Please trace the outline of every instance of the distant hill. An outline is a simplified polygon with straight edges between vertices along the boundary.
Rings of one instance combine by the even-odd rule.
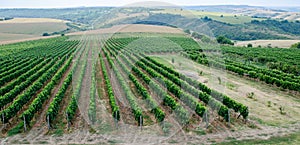
[[[184,6],[185,9],[192,10],[196,10],[214,12],[220,12],[231,13],[235,13],[237,10],[242,9],[263,9],[264,7],[253,6],[245,5],[208,5],[206,6]]]
[[[259,7],[243,5],[223,5],[221,6],[193,6],[181,8],[146,8],[142,7],[128,8],[100,7],[86,7],[74,8],[52,9],[0,9],[0,17],[54,18],[65,20],[75,23],[76,26],[67,25],[72,28],[75,27],[86,26],[83,30],[110,27],[121,24],[142,24],[159,25],[177,27],[184,29],[188,29],[205,34],[212,37],[223,35],[231,39],[236,40],[281,39],[299,39],[300,35],[300,13],[293,12],[289,12],[285,10],[270,8]],[[188,11],[185,9],[193,9],[193,11]],[[207,11],[214,11],[212,12],[205,12]]]
[[[212,12],[218,12],[229,13],[233,14],[251,16],[255,17],[268,18],[286,20],[300,20],[300,8],[298,7],[267,7],[257,6],[239,5],[215,5],[211,6],[185,6],[184,8],[187,10],[194,10]]]

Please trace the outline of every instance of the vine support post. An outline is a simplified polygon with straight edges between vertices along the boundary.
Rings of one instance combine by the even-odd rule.
[[[139,118],[140,124],[140,128],[142,132],[143,120],[142,115],[140,115],[140,120]]]
[[[25,116],[23,116],[24,128],[25,133],[27,130],[26,121]]]
[[[5,123],[5,117],[3,112],[2,114],[2,120],[3,126]]]
[[[50,130],[50,122],[49,115],[47,115],[47,122],[48,130]]]

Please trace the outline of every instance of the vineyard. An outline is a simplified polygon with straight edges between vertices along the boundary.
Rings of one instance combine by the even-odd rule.
[[[299,60],[299,50],[287,50],[279,49],[275,51],[247,48],[236,49],[229,46],[221,46],[221,48],[203,47],[191,38],[183,35],[157,35],[153,34],[130,36],[122,34],[104,35],[63,36],[54,38],[17,43],[0,46],[0,104],[1,136],[9,136],[21,133],[34,132],[52,134],[59,130],[65,133],[72,133],[75,129],[88,128],[101,133],[135,132],[139,131],[167,136],[173,133],[182,134],[189,132],[196,134],[200,132],[204,134],[217,133],[226,130],[239,130],[236,128],[257,128],[256,124],[251,121],[251,108],[236,98],[224,93],[220,90],[210,87],[207,83],[197,80],[177,69],[157,60],[152,56],[159,55],[178,55],[202,65],[222,70],[245,79],[253,80],[259,83],[265,83],[279,89],[283,89],[297,95],[300,91]],[[36,128],[43,128],[41,131]]]

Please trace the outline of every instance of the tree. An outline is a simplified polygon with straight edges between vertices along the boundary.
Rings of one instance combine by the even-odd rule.
[[[4,20],[11,20],[15,18],[12,17],[5,17]]]
[[[43,36],[50,36],[50,34],[48,33],[43,33],[42,37]]]
[[[299,48],[300,50],[300,42],[294,44],[290,47],[293,48]]]
[[[184,33],[188,34],[192,34],[191,33],[189,29],[187,29],[183,31],[185,32]]]
[[[202,19],[206,21],[211,21],[212,19],[207,16],[206,16]]]
[[[254,46],[250,43],[248,44],[247,45],[248,48],[252,48]]]
[[[231,40],[224,36],[218,36],[217,38],[217,42],[221,44],[225,44],[234,45],[234,44]]]

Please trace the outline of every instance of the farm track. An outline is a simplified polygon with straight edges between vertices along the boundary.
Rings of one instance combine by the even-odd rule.
[[[104,79],[100,64],[100,63],[101,62],[97,61],[96,66],[96,72],[99,72],[97,73],[96,74],[96,86],[97,86],[95,99],[96,103],[96,122],[92,127],[100,130],[103,124],[104,125],[109,125],[110,128],[112,128],[116,125],[113,124],[114,121],[112,117],[111,116],[111,109],[109,105],[109,101],[106,90],[105,89]],[[102,132],[102,131],[103,130],[99,131]]]
[[[109,104],[109,99],[107,93],[106,87],[105,85],[104,78],[102,70],[100,60],[99,62],[99,57],[102,57],[101,52],[101,50],[98,51],[101,53],[95,53],[95,61],[96,65],[95,66],[96,72],[95,76],[96,82],[96,93],[95,97],[96,105],[96,122],[92,127],[101,131],[99,132],[102,132],[103,128],[105,128],[106,125],[111,129],[115,127],[114,120],[111,116],[111,112],[112,112],[111,108]],[[97,48],[101,48],[103,45],[103,44],[100,40],[96,39],[96,43]],[[106,131],[107,130],[103,131],[106,132]]]
[[[185,132],[183,137],[182,134],[176,133],[172,136],[167,137],[163,136],[159,136],[150,134],[146,134],[142,132],[137,132],[133,133],[128,131],[122,136],[118,135],[123,131],[119,130],[119,133],[115,134],[90,134],[87,129],[79,131],[79,130],[73,132],[69,134],[65,134],[61,136],[46,136],[40,135],[33,139],[26,139],[28,136],[28,134],[19,134],[12,137],[2,138],[0,143],[4,145],[15,143],[21,144],[28,142],[32,144],[40,143],[43,141],[49,144],[75,144],[84,143],[79,139],[84,138],[87,144],[95,144],[104,143],[106,144],[112,141],[117,141],[120,143],[126,143],[124,144],[132,143],[139,144],[137,143],[148,144],[153,144],[158,143],[167,144],[174,140],[179,144],[184,144],[188,143],[193,144],[210,144],[218,142],[230,141],[226,139],[235,138],[236,140],[255,139],[267,139],[271,137],[278,136],[282,136],[293,133],[299,132],[300,128],[300,123],[298,123],[282,127],[267,127],[265,126],[260,129],[250,129],[232,132],[228,131],[204,135],[197,136],[186,133]],[[81,138],[75,138],[81,135]],[[128,138],[132,136],[134,138]]]
[[[81,86],[80,91],[80,96],[78,102],[78,107],[80,114],[80,116],[84,118],[86,122],[89,122],[88,117],[89,119],[88,114],[89,103],[90,97],[90,93],[89,93],[91,85],[91,81],[92,65],[93,61],[92,52],[92,48],[90,48],[91,46],[91,41],[89,41],[86,48],[88,52],[87,57],[85,58],[87,62],[86,67]],[[83,61],[85,61],[84,59]]]

